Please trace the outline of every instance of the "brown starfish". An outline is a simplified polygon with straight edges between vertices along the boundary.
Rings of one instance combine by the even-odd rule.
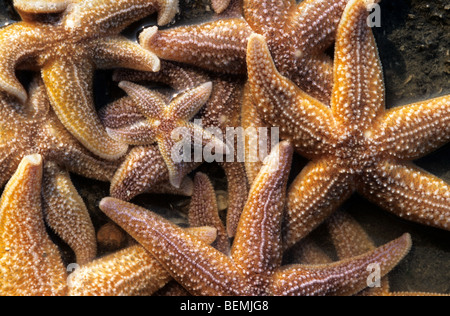
[[[128,25],[159,10],[159,24],[169,23],[179,7],[176,0],[93,0],[91,1],[76,1],[62,15],[61,19],[56,23],[43,23],[26,21],[15,23],[0,30],[0,40],[3,44],[0,48],[0,89],[9,93],[24,103],[27,98],[27,93],[14,74],[19,65],[40,69],[54,110],[65,127],[86,147],[100,157],[113,160],[123,156],[127,150],[127,146],[112,140],[105,131],[95,111],[92,85],[94,70],[98,68],[127,67],[140,70],[157,71],[159,67],[159,58],[135,43],[118,34]]]
[[[384,89],[381,67],[374,38],[366,21],[368,16],[367,5],[373,1],[351,0],[347,6],[338,29],[335,58],[333,95],[330,108],[301,90],[293,83],[277,71],[264,40],[261,36],[255,35],[249,40],[248,56],[249,80],[257,109],[265,122],[273,126],[280,126],[282,138],[291,140],[300,154],[312,160],[295,180],[290,189],[288,196],[285,235],[286,247],[290,246],[305,236],[325,219],[346,199],[355,191],[400,217],[448,230],[450,218],[450,186],[440,179],[412,165],[410,161],[423,156],[450,140],[450,96],[420,102],[386,111],[384,107]]]
[[[299,265],[280,267],[282,257],[281,224],[284,207],[284,198],[293,150],[287,142],[281,142],[272,152],[252,186],[249,198],[241,218],[230,257],[186,234],[176,226],[146,210],[125,202],[112,198],[103,199],[99,207],[114,221],[127,231],[157,259],[186,290],[195,295],[321,295],[329,294],[342,295],[356,293],[366,287],[367,269],[368,264],[378,262],[384,275],[388,273],[410,249],[411,243],[410,236],[406,235],[391,243],[365,255],[328,265],[314,266]]]
[[[62,125],[51,108],[48,99],[45,88],[41,80],[35,79],[32,83],[30,89],[30,97],[24,107],[12,97],[0,92],[0,110],[2,114],[0,118],[0,187],[4,185],[14,173],[23,157],[36,153],[41,154],[44,161],[44,183],[42,192],[45,202],[45,212],[48,223],[72,248],[75,252],[79,263],[84,263],[94,259],[96,252],[95,232],[85,205],[72,184],[68,171],[93,179],[111,181],[118,164],[105,161],[94,156],[79,143]]]

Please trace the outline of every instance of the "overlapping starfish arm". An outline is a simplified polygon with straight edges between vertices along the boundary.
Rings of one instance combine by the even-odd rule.
[[[75,254],[77,263],[81,265],[85,264],[93,260],[97,253],[97,243],[95,230],[87,209],[82,199],[73,185],[68,172],[53,162],[47,162],[44,166],[44,174],[42,188],[42,192],[45,220],[55,233],[71,247]]]
[[[427,225],[436,227],[447,230],[450,230],[450,188],[449,184],[438,178],[412,165],[405,165],[386,160],[381,162],[370,174],[366,174],[363,180],[364,184],[358,191],[371,201],[379,205],[383,208],[403,218]]]
[[[384,116],[380,121],[379,125],[374,127],[370,132],[373,136],[375,142],[379,142],[384,144],[384,149],[391,155],[401,160],[413,160],[421,157],[435,150],[446,143],[450,140],[450,95],[441,97],[391,109]]]
[[[167,271],[193,295],[199,295],[214,296],[219,294],[236,295],[246,293],[244,276],[226,255],[202,242],[198,239],[186,233],[180,228],[153,213],[123,201],[110,198],[101,200],[100,209],[124,229],[154,256]]]
[[[281,226],[286,195],[286,188],[292,160],[293,150],[292,145],[286,142],[282,142],[275,147],[266,159],[260,172],[252,185],[247,203],[241,216],[231,254],[237,266],[244,271],[254,284],[255,288],[263,287],[267,288],[267,282],[273,272],[281,265],[282,255]]]
[[[95,110],[92,105],[94,104],[93,95],[93,73],[94,69],[91,61],[84,56],[75,55],[64,59],[56,59],[46,65],[42,71],[42,76],[47,88],[47,93],[55,111],[64,126],[89,150],[100,157],[111,160],[118,159],[126,153],[128,146],[124,144],[111,139],[102,125]]]
[[[124,161],[115,174],[111,182],[110,194],[114,197],[127,201],[140,194],[144,193],[158,185],[165,183],[169,180],[169,171],[157,145],[151,145],[149,146],[139,146],[132,149],[129,153]],[[182,174],[186,175],[197,167],[199,163],[183,163]]]
[[[334,84],[331,102],[333,114],[340,125],[346,128],[346,132],[352,134],[366,132],[372,125],[384,112],[384,85],[382,69],[375,40],[371,30],[367,23],[367,6],[376,1],[365,1],[353,0],[347,5],[338,28],[337,38],[339,39],[336,43],[334,63]]]
[[[272,37],[277,38],[283,37],[283,31],[292,13],[296,6],[296,0],[285,0],[281,1],[275,0],[262,0],[258,1],[250,0],[245,0],[243,4],[243,11],[245,19],[251,28],[257,33],[266,36],[266,38]]]
[[[173,29],[158,31],[157,27],[146,28],[140,35],[140,44],[155,54],[162,59],[196,65],[208,70],[224,73],[243,74],[246,72],[245,60],[247,40],[252,31],[245,20],[236,18],[230,19],[220,20],[213,22],[185,27],[178,27]]]
[[[411,247],[411,238],[409,234],[405,234],[400,238],[380,247],[373,251],[357,257],[329,264],[312,266],[300,265],[289,266],[276,272],[274,276],[273,291],[275,295],[336,295],[341,296],[355,294],[367,287],[367,282],[368,274],[367,269],[370,264],[379,264],[382,277],[392,270],[405,256],[409,251]]]
[[[130,24],[158,11],[158,24],[163,25],[168,24],[174,17],[178,10],[178,0],[92,0],[90,1],[80,1],[75,5],[71,6],[63,20],[62,24],[66,29],[71,30],[77,29],[86,34],[104,34],[119,33]],[[97,22],[102,20],[102,24]]]
[[[163,266],[146,250],[141,245],[136,245],[96,260],[80,267],[71,274],[68,279],[69,295],[74,296],[147,296],[153,294],[172,280],[171,276]],[[216,234],[215,229],[207,227],[200,227],[202,228],[188,229],[187,232],[195,236],[209,244],[215,240]]]
[[[63,295],[67,293],[65,269],[62,262],[59,251],[47,235],[42,212],[41,203],[42,161],[41,155],[31,155],[23,158],[16,172],[7,185],[3,193],[0,203],[0,294],[5,295]]]
[[[281,138],[290,140],[301,154],[310,158],[327,151],[333,142],[333,135],[332,131],[335,123],[330,110],[327,106],[303,92],[288,79],[284,77],[277,71],[264,38],[260,35],[253,34],[249,40],[247,58],[249,81],[251,89],[257,109],[264,121],[272,126],[279,126]]]
[[[283,227],[284,239],[284,244],[285,248],[289,248],[306,236],[334,212],[354,191],[352,184],[353,179],[345,170],[341,170],[335,159],[323,159],[310,162],[295,179],[288,191],[287,204],[287,210],[285,218],[285,223]]]
[[[228,254],[230,250],[230,242],[224,225],[219,215],[216,196],[214,189],[210,180],[206,174],[200,172],[195,175],[194,182],[194,189],[189,210],[189,223],[191,227],[209,226],[217,229],[217,238],[212,246],[225,254]]]

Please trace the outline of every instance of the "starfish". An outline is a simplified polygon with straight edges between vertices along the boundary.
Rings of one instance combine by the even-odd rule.
[[[212,83],[208,82],[185,92],[173,98],[168,106],[160,94],[144,87],[130,82],[123,81],[118,85],[127,92],[145,119],[120,128],[107,128],[109,135],[113,138],[131,145],[150,145],[156,142],[159,150],[168,168],[170,182],[174,187],[179,188],[184,178],[183,169],[184,164],[178,164],[182,161],[175,161],[173,153],[181,141],[187,141],[195,146],[212,146],[217,154],[225,154],[226,146],[221,140],[198,125],[190,121],[210,97],[212,89]],[[121,115],[116,118],[106,117],[106,121],[122,121]],[[125,109],[119,113],[127,113]]]
[[[409,250],[411,245],[410,235],[406,235],[368,254],[328,265],[315,266],[297,265],[281,267],[282,252],[281,227],[286,189],[293,149],[289,143],[283,142],[276,146],[266,161],[252,187],[249,198],[240,220],[230,257],[193,237],[186,234],[176,226],[148,211],[123,201],[112,198],[106,198],[101,201],[100,208],[143,246],[170,272],[174,279],[193,295],[328,295],[342,295],[356,293],[366,287],[367,265],[374,262],[380,263],[382,274],[386,273],[397,264]]]
[[[176,0],[94,0],[92,1],[76,1],[62,15],[61,19],[56,23],[43,23],[22,21],[3,28],[0,33],[0,40],[3,44],[0,49],[0,89],[16,97],[23,103],[28,97],[24,88],[15,76],[16,66],[31,67],[40,69],[53,108],[64,126],[87,148],[100,157],[110,160],[114,160],[126,154],[127,146],[111,139],[107,134],[98,117],[94,107],[93,92],[93,75],[96,68],[127,67],[140,70],[157,71],[159,67],[159,59],[153,54],[119,34],[128,25],[159,10],[159,24],[169,23],[179,7]]]
[[[383,77],[375,41],[372,33],[366,22],[368,14],[367,7],[373,1],[351,0],[347,6],[338,29],[336,44],[333,93],[330,107],[310,96],[277,71],[263,37],[256,35],[250,39],[248,53],[249,79],[257,110],[267,124],[280,127],[281,138],[291,140],[300,154],[311,160],[292,185],[288,195],[286,223],[284,231],[286,247],[291,246],[306,235],[332,213],[347,198],[356,191],[371,201],[399,216],[424,224],[448,230],[450,219],[450,185],[413,165],[410,161],[418,158],[445,144],[450,138],[450,95],[385,111]]]
[[[36,154],[24,157],[14,175],[7,184],[0,201],[0,294],[6,296],[67,295],[66,280],[67,276],[57,246],[52,242],[47,234],[43,218],[40,195],[43,169],[41,156]]]
[[[229,252],[230,246],[228,235],[225,227],[219,215],[219,212],[217,204],[216,194],[213,186],[208,176],[203,173],[199,172],[195,175],[194,182],[194,189],[189,210],[189,225],[192,227],[198,227],[205,226],[214,227],[217,231],[217,237],[212,246],[222,252],[226,254]]]
[[[116,163],[105,161],[94,156],[81,145],[63,126],[50,107],[45,88],[41,80],[35,79],[32,83],[30,89],[30,97],[24,107],[14,98],[0,91],[0,110],[2,114],[0,118],[0,188],[4,185],[14,173],[23,157],[35,153],[42,155],[44,162],[44,183],[42,192],[45,202],[45,212],[48,223],[62,239],[66,241],[75,252],[79,263],[84,263],[94,259],[96,252],[95,232],[85,205],[72,184],[68,171],[93,179],[110,182],[117,167]]]
[[[141,45],[153,52],[162,59],[186,63],[221,73],[246,74],[246,50],[249,37],[255,32],[264,36],[274,57],[275,62],[281,73],[291,79],[302,89],[324,102],[329,102],[333,83],[332,61],[325,51],[334,41],[337,25],[348,0],[309,0],[296,4],[296,0],[243,0],[243,18],[224,18],[198,25],[185,26],[159,31],[156,26],[145,29],[140,36]]]
[[[227,132],[227,128],[234,127],[241,127],[240,118],[242,98],[242,85],[238,79],[211,75],[197,69],[162,61],[159,73],[127,70],[122,69],[115,72],[114,81],[152,82],[165,84],[177,91],[182,91],[193,88],[211,80],[213,84],[211,96],[199,114],[204,128],[219,128],[224,136]],[[146,192],[149,188],[153,191],[158,182],[166,181],[168,173],[157,150],[153,147],[139,147],[133,149],[117,172],[111,185],[111,196],[127,201],[141,193]],[[227,178],[228,186],[229,205],[227,215],[227,230],[229,237],[234,236],[240,216],[248,195],[247,179],[244,166],[235,156],[233,162],[218,162],[224,170]],[[130,97],[126,97],[113,103],[101,111],[100,115],[105,125],[112,127],[118,127],[135,124],[141,120],[145,119]],[[200,164],[185,164],[182,175],[186,175]],[[233,154],[237,155],[238,151],[236,149]]]

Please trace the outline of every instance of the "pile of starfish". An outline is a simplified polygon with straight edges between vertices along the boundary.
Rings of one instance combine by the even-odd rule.
[[[14,0],[14,7],[22,19],[0,30],[0,187],[4,187],[0,203],[0,295],[258,295],[427,295],[423,293],[394,293],[389,290],[388,274],[409,252],[413,244],[408,232],[378,249],[357,222],[339,208],[355,192],[399,217],[444,230],[450,230],[450,184],[413,165],[413,161],[430,153],[450,141],[450,95],[386,110],[384,80],[374,36],[367,22],[374,0],[291,0],[213,0],[214,20],[187,26],[157,28],[171,23],[179,10],[178,0]],[[229,154],[229,145],[209,129],[279,127],[281,142],[268,145],[266,159],[218,163],[227,177],[228,199],[226,218],[219,213],[219,204],[210,176],[198,169],[209,162],[178,162],[172,156],[176,143],[172,133],[180,128],[203,148],[213,144],[217,155]],[[130,237],[129,245],[106,256],[98,257],[96,232],[89,211],[70,178],[71,173],[110,183],[110,196],[100,201],[99,208]],[[190,196],[189,227],[182,227],[129,201],[146,193]],[[124,96],[98,110],[95,105],[94,74],[97,69],[115,69],[112,79],[124,92]],[[339,260],[330,258],[313,240],[310,233],[323,224],[328,229]],[[158,26],[145,26],[136,42],[122,35],[128,26],[156,13]],[[49,235],[48,228],[73,250],[77,260],[75,270],[63,263],[60,249]],[[308,158],[309,164],[292,180],[293,154]],[[295,246],[302,253],[297,264],[283,265],[283,255]],[[257,133],[246,139],[245,155],[248,159],[262,136]],[[367,280],[374,264],[379,269],[380,285],[375,287]],[[30,78],[19,80],[16,73],[25,70]],[[149,83],[171,89],[149,88]],[[195,118],[202,118],[202,125],[196,124]],[[334,47],[333,58],[328,52]]]

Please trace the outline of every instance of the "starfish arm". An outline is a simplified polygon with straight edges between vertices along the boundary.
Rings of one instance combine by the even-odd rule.
[[[117,159],[126,153],[128,146],[122,143],[119,143],[110,138],[102,124],[94,108],[94,102],[92,92],[93,65],[90,61],[79,56],[73,56],[72,58],[64,59],[60,58],[54,60],[46,65],[42,70],[42,74],[47,90],[48,95],[54,110],[63,124],[84,146],[95,154],[104,159],[113,160]]]
[[[247,202],[249,190],[248,182],[244,165],[239,162],[228,162],[224,163],[219,163],[225,173],[227,180],[228,202],[228,206],[226,220],[228,237],[234,237],[236,233],[239,221],[246,202]]]
[[[180,27],[162,31],[158,31],[156,27],[148,28],[143,31],[140,36],[140,44],[145,48],[156,54],[159,58],[179,62],[185,63],[213,71],[223,72],[237,74],[242,74],[246,72],[245,62],[247,39],[253,31],[243,19],[226,19],[194,26]]]
[[[218,250],[225,254],[228,254],[230,249],[230,242],[224,225],[220,217],[215,192],[211,182],[207,175],[199,172],[196,175],[194,179],[194,189],[189,210],[189,223],[191,227],[209,226],[217,229],[217,238],[213,245]]]
[[[381,276],[384,276],[392,270],[406,255],[410,251],[411,245],[411,238],[409,234],[405,235],[375,250],[357,257],[344,260],[330,264],[312,266],[298,265],[291,266],[279,271],[274,276],[273,289],[274,295],[337,295],[342,296],[355,294],[366,288],[370,272],[369,265],[374,264],[380,265]]]
[[[179,227],[149,211],[125,202],[111,198],[101,200],[100,207],[104,213],[117,223],[144,247],[167,269],[174,279],[178,282],[193,295],[237,295],[246,293],[245,281],[243,276],[231,260],[222,253],[185,232]]]
[[[450,95],[392,109],[386,113],[378,126],[376,126],[372,132],[375,141],[384,144],[386,150],[398,159],[405,160],[412,160],[417,159],[429,153],[443,145],[450,140]]]
[[[140,146],[133,148],[115,174],[111,182],[111,186],[110,191],[112,196],[124,200],[128,201],[138,195],[152,190],[152,188],[168,181],[169,181],[169,171],[165,162],[157,146],[153,145],[149,146]],[[186,175],[199,165],[196,163],[183,163],[183,174]]]
[[[170,115],[172,117],[188,121],[192,119],[199,111],[203,107],[210,97],[213,87],[212,82],[207,82],[195,88],[188,90],[172,100],[169,107],[167,111]]]
[[[365,1],[353,0],[347,5],[338,28],[334,62],[334,83],[331,102],[332,111],[339,124],[345,127],[352,133],[363,133],[384,113],[384,86],[382,69],[375,40],[371,30],[367,24],[368,12],[367,6],[375,0]]]
[[[19,0],[13,0],[14,10],[17,10],[23,20],[32,21],[34,16],[37,14],[48,14],[64,12],[69,4],[73,2],[72,0]]]
[[[180,91],[194,88],[206,82],[211,81],[208,75],[199,70],[185,66],[181,66],[175,63],[162,60],[161,63],[161,69],[157,72],[147,72],[124,69],[120,69],[115,72],[113,78],[114,81],[132,81],[130,82],[148,81],[162,83],[170,86],[176,90]]]
[[[68,10],[66,15],[61,22],[65,29],[70,30],[76,28],[80,29],[91,34],[106,34],[119,33],[125,29],[128,25],[156,12],[158,12],[158,25],[164,25],[171,22],[178,10],[178,0],[92,0],[90,1],[79,1]]]
[[[20,159],[15,148],[10,146],[10,144],[2,144],[0,147],[0,189],[4,186],[14,173],[15,168],[12,166],[18,166],[20,162]]]
[[[227,9],[229,5],[231,0],[211,0],[211,5],[214,11],[219,14],[223,12]]]
[[[312,157],[324,151],[332,142],[333,134],[331,128],[334,124],[330,109],[325,105],[314,99],[303,92],[288,79],[282,76],[276,69],[264,38],[259,35],[252,35],[249,41],[247,58],[249,81],[255,104],[264,121],[273,126],[280,126],[281,137],[288,139],[294,144],[299,152],[308,157]]]
[[[259,155],[262,149],[260,147],[261,145],[259,128],[264,128],[268,129],[269,127],[262,119],[257,110],[251,94],[250,86],[246,83],[242,105],[242,126],[245,131],[245,166],[248,182],[251,186],[263,165],[263,161],[265,157],[260,157]],[[270,138],[267,134],[267,142],[264,142],[264,153],[269,153],[269,149],[271,146]]]
[[[254,182],[250,190],[249,197],[242,214],[231,252],[231,254],[236,264],[251,277],[257,279],[259,275],[270,274],[280,267],[282,258],[281,224],[285,205],[285,197],[288,178],[292,160],[293,148],[288,142],[281,142],[275,147],[267,158],[262,168]]]
[[[3,295],[21,296],[38,295],[65,295],[67,291],[65,269],[58,248],[52,242],[47,234],[43,218],[41,206],[42,159],[39,154],[24,157],[16,172],[6,186],[0,201],[0,291]]]
[[[281,1],[275,0],[262,0],[258,1],[250,0],[244,0],[243,11],[245,19],[252,29],[257,33],[263,35],[268,38],[271,37],[280,37],[288,19],[296,6],[296,0],[285,0]]]
[[[358,191],[371,201],[390,211],[398,216],[423,224],[449,230],[450,228],[450,185],[442,180],[412,165],[404,165],[399,163],[388,161],[383,161],[363,178],[363,184]]]
[[[125,91],[131,98],[134,102],[135,107],[139,109],[143,115],[149,119],[153,119],[156,120],[161,119],[161,116],[164,115],[164,110],[166,106],[165,101],[160,94],[144,87],[131,82],[123,81],[119,83],[119,87]]]
[[[69,291],[69,295],[74,296],[138,296],[151,295],[168,283],[172,278],[163,266],[146,250],[138,244],[94,261],[78,268],[70,275],[68,281]],[[211,243],[215,238],[215,230],[211,228],[200,228],[196,230],[190,229],[188,232],[203,240],[207,243]]]
[[[81,265],[90,262],[95,258],[97,251],[97,243],[95,231],[87,209],[82,199],[73,185],[71,181],[69,173],[54,163],[49,162],[44,165],[44,175],[42,188],[42,192],[45,218],[46,222],[58,236],[60,236],[71,248],[75,252],[77,263]]]
[[[102,108],[99,112],[99,116],[104,126],[111,129],[115,129],[127,126],[137,122],[142,121],[146,119],[141,110],[136,105],[134,100],[131,97],[127,96],[119,99],[113,102]]]
[[[97,67],[102,69],[115,68],[127,68],[144,71],[150,71],[157,72],[160,68],[160,61],[158,57],[138,44],[129,40],[122,36],[114,36],[95,40],[93,46],[93,54],[95,63]]]
[[[155,143],[157,134],[157,125],[153,124],[147,120],[136,122],[130,125],[118,128],[106,128],[108,135],[113,139],[119,142],[122,142],[129,145],[149,145]]]
[[[287,211],[285,217],[285,223],[283,228],[285,248],[289,248],[306,236],[314,229],[318,226],[342,204],[353,192],[351,185],[352,179],[346,171],[340,169],[338,162],[332,159],[323,159],[309,163],[295,179],[288,191],[287,202]]]

